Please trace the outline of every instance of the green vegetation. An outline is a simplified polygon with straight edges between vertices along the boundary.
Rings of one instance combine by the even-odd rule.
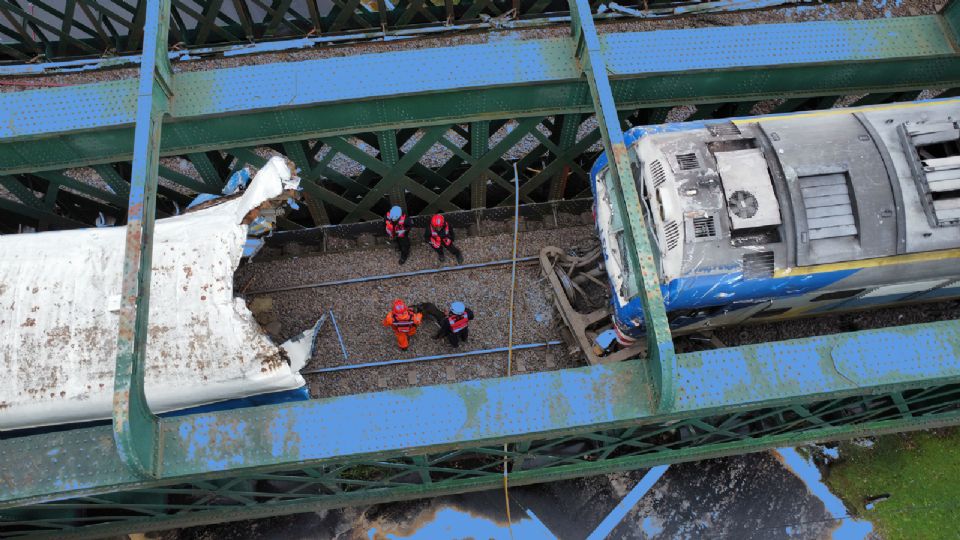
[[[842,498],[850,511],[873,522],[877,531],[884,540],[910,540],[956,538],[960,537],[960,429],[952,429],[894,435],[878,438],[871,449],[848,441],[840,444],[840,461],[831,465],[826,480],[832,491]],[[871,511],[865,507],[873,498],[889,494],[889,499],[874,502]]]

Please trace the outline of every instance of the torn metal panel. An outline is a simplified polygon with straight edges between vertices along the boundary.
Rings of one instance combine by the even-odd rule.
[[[301,387],[305,382],[263,332],[242,300],[233,295],[233,273],[240,260],[250,224],[265,211],[285,202],[298,182],[289,163],[278,157],[266,163],[243,194],[180,216],[158,221],[155,228],[152,287],[146,373],[146,396],[152,411],[163,412],[211,402]],[[0,251],[18,256],[0,258],[0,350],[0,366],[9,376],[0,381],[0,429],[12,429],[109,418],[119,309],[124,239],[123,228],[93,228],[80,230],[0,237]]]
[[[315,351],[317,338],[320,330],[326,321],[328,314],[324,313],[311,328],[309,328],[300,334],[288,340],[282,344],[280,346],[293,369],[299,372],[312,357]]]

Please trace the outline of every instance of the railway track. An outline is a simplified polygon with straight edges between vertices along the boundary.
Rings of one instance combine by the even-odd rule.
[[[238,272],[237,281],[248,289],[243,293],[263,325],[278,339],[286,339],[315,322],[321,314],[330,312],[338,323],[339,333],[329,323],[318,339],[316,353],[303,372],[315,398],[499,377],[506,373],[508,327],[506,321],[510,277],[509,234],[466,237],[460,242],[468,258],[462,266],[439,266],[432,252],[416,245],[406,266],[397,266],[393,249],[383,244],[369,248],[282,258],[248,265]],[[572,347],[553,304],[551,293],[534,256],[543,245],[560,245],[566,248],[583,248],[595,242],[593,226],[574,226],[523,232],[520,236],[517,307],[514,370],[518,374],[586,365],[579,352]],[[778,323],[746,325],[714,331],[710,336],[698,335],[676,338],[678,350],[688,351],[888,326],[960,318],[960,302],[907,306],[899,309],[849,313]],[[431,339],[437,328],[429,318],[414,337],[409,351],[398,351],[391,332],[379,324],[396,296],[411,304],[430,302],[443,306],[454,300],[464,300],[477,314],[469,342],[456,351],[444,341]],[[270,306],[265,312],[256,313],[264,305]]]
[[[507,367],[508,300],[511,277],[511,233],[464,237],[458,241],[467,258],[462,265],[441,267],[432,251],[418,244],[415,230],[415,244],[407,264],[398,267],[394,248],[381,244],[363,249],[282,258],[250,264],[239,270],[235,281],[263,327],[277,339],[285,339],[312,325],[323,313],[330,313],[340,332],[328,321],[319,335],[314,358],[303,371],[315,398],[505,376]],[[584,365],[564,346],[560,321],[553,308],[550,289],[542,277],[536,258],[541,246],[558,244],[574,248],[595,242],[593,226],[575,226],[524,231],[519,236],[514,336],[513,369],[516,374]],[[380,324],[395,298],[403,298],[409,305],[430,302],[442,308],[457,299],[465,302],[475,313],[469,342],[454,350],[446,341],[432,339],[439,327],[427,317],[407,352],[398,350],[392,332]]]

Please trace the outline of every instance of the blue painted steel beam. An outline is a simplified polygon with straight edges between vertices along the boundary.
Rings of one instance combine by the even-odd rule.
[[[151,413],[144,394],[144,382],[156,200],[159,166],[160,139],[163,117],[170,107],[171,89],[171,70],[166,54],[166,38],[169,24],[170,0],[145,0],[144,55],[140,70],[137,100],[137,119],[126,231],[126,237],[113,402],[113,433],[119,458],[136,474],[149,477],[158,476],[157,466],[160,460],[159,419]]]
[[[593,111],[588,88],[572,58],[572,45],[567,38],[527,39],[492,36],[486,43],[451,47],[398,51],[174,74],[172,84],[177,97],[170,111],[174,120],[164,131],[161,152],[166,155],[375,130],[522,116]],[[773,95],[819,95],[828,87],[832,93],[884,89],[950,86],[960,81],[960,58],[954,46],[956,36],[940,15],[892,19],[803,23],[600,34],[600,53],[608,70],[618,109],[684,102],[723,101]],[[135,119],[137,81],[128,80],[0,94],[0,109],[14,112],[0,128],[0,174],[129,160],[132,153],[130,131]],[[893,71],[896,78],[861,68],[869,62]],[[31,105],[40,101],[47,105],[40,110]]]
[[[112,452],[113,440],[110,428],[90,428],[0,441],[0,508],[172,482],[189,477],[212,477],[314,464],[409,455],[648,424],[723,413],[733,410],[875,394],[894,388],[900,391],[940,384],[960,384],[960,321],[950,321],[677,355],[679,367],[672,384],[677,388],[676,408],[669,413],[655,413],[650,406],[650,383],[643,360],[447,385],[424,387],[162,419],[159,433],[163,450],[159,480],[145,483]]]
[[[574,54],[581,70],[587,79],[606,155],[612,157],[608,162],[612,184],[608,186],[608,191],[622,194],[616,198],[620,215],[625,217],[623,231],[627,252],[627,272],[639,278],[641,298],[647,332],[648,360],[656,410],[667,411],[672,408],[674,394],[672,374],[677,361],[660,286],[658,265],[652,247],[629,157],[608,76],[609,69],[606,63],[591,13],[588,0],[569,0]]]

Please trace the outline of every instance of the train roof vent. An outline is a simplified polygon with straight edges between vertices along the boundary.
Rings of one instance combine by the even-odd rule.
[[[765,159],[759,147],[740,150],[720,152],[715,153],[722,184],[727,201],[727,206],[732,228],[737,229],[768,227],[781,224],[780,208],[773,187]]]
[[[693,222],[694,238],[706,238],[717,237],[715,220],[713,216],[708,216],[706,217],[701,217],[693,218]]]
[[[674,219],[664,224],[664,235],[666,243],[666,247],[667,251],[675,249],[679,243],[680,233],[679,225]]]
[[[660,187],[666,180],[666,174],[662,162],[659,160],[654,160],[650,165],[650,171],[654,189]]]
[[[915,180],[925,209],[932,225],[944,226],[960,223],[960,128],[953,122],[919,124],[909,123],[903,124],[901,134],[906,136],[913,147],[911,154]]]
[[[676,155],[676,157],[680,170],[692,170],[700,168],[700,165],[697,157],[695,153],[688,153],[684,154],[680,154]]]
[[[813,240],[850,236],[854,236],[858,234],[850,193],[850,188],[847,175],[842,173],[808,176],[802,176],[798,179],[807,219],[808,239]]]
[[[960,155],[949,156],[951,157],[927,159],[922,162],[928,188],[932,202],[933,209],[939,225],[946,225],[960,223]]]
[[[711,124],[706,127],[712,135],[716,137],[733,136],[741,135],[741,132],[737,126],[732,122],[727,122],[723,123]]]
[[[774,270],[774,253],[770,251],[761,251],[763,252],[749,253],[744,255],[742,260],[744,277],[749,278],[759,278],[772,277]]]

